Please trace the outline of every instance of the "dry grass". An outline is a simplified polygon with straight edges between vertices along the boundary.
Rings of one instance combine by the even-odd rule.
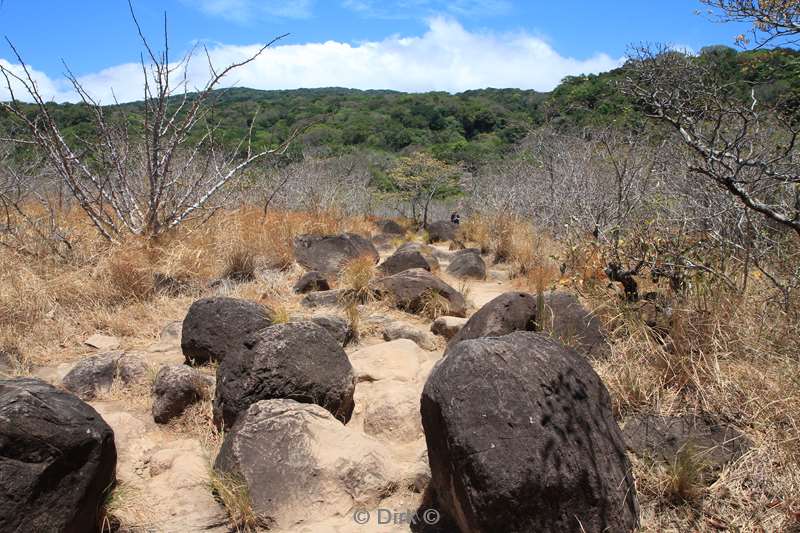
[[[436,290],[432,289],[427,289],[420,297],[417,309],[414,310],[415,313],[427,318],[433,320],[441,316],[445,316],[449,314],[450,307],[449,300]]]
[[[123,402],[126,406],[135,410],[146,411],[150,411],[152,407],[152,391],[158,369],[155,365],[148,365],[146,373],[141,380],[134,383],[125,384],[119,377],[115,377],[111,385],[108,389],[102,389],[97,391],[95,401],[116,401]]]
[[[231,527],[236,531],[245,533],[259,531],[261,527],[268,527],[268,522],[261,518],[253,509],[247,483],[238,476],[211,469],[209,476],[209,483],[210,489],[226,510],[231,521]]]
[[[456,290],[462,295],[469,307],[474,305],[471,301],[473,281],[467,278],[457,279]]]
[[[696,284],[684,298],[670,297],[664,305],[650,309],[651,302],[625,303],[603,277],[603,250],[589,240],[567,248],[528,224],[510,217],[474,217],[461,223],[462,238],[503,260],[518,287],[539,294],[555,286],[576,289],[608,328],[611,345],[609,356],[591,362],[610,390],[614,413],[620,422],[641,412],[670,415],[702,411],[738,428],[754,443],[748,454],[711,476],[689,450],[671,465],[632,458],[641,508],[643,531],[799,531],[800,522],[800,319],[796,304],[788,313],[771,303],[765,281],[753,277],[745,294],[734,294],[719,286]],[[347,218],[335,213],[269,213],[247,208],[220,213],[203,226],[190,224],[151,243],[132,238],[114,247],[100,240],[82,215],[72,210],[60,216],[69,225],[72,251],[62,258],[34,238],[22,253],[0,247],[0,355],[13,374],[27,374],[35,364],[60,363],[88,352],[81,342],[96,330],[122,337],[126,348],[150,344],[166,321],[182,318],[193,299],[206,292],[209,281],[223,277],[248,279],[230,288],[228,295],[256,300],[271,308],[279,322],[300,311],[299,298],[290,291],[299,273],[292,264],[292,239],[301,233],[369,232],[372,226],[366,218]],[[370,308],[387,302],[370,302],[369,284],[375,271],[373,262],[357,260],[346,267],[338,284],[354,296],[345,312],[355,331],[365,334]],[[196,437],[213,458],[223,439],[211,422],[211,401],[205,400],[188,409],[167,430]],[[258,525],[240,480],[216,478],[215,490],[240,529]],[[449,307],[444,296],[431,291],[414,311],[430,319],[447,313]],[[148,386],[137,390],[112,387],[108,397],[132,401],[137,409],[148,409]],[[175,281],[176,293],[156,289],[157,274]],[[668,292],[642,277],[640,291]],[[659,320],[657,331],[651,327],[653,312]],[[135,501],[121,493],[120,502]],[[458,288],[468,297],[467,285]]]
[[[354,259],[350,261],[341,269],[338,281],[338,288],[343,289],[342,298],[342,303],[346,307],[352,304],[367,304],[375,299],[374,292],[370,286],[371,282],[375,278],[377,270],[376,266],[372,258],[368,256],[362,256]]]
[[[593,363],[610,390],[615,414],[620,420],[640,412],[674,415],[690,412],[712,413],[715,417],[742,430],[755,444],[745,457],[727,466],[718,477],[708,476],[701,459],[687,449],[670,465],[633,461],[643,518],[643,531],[729,530],[796,531],[800,524],[797,506],[800,496],[800,396],[799,323],[762,300],[767,287],[750,287],[745,295],[734,295],[720,288],[695,287],[685,299],[673,299],[657,333],[645,323],[644,303],[626,304],[613,292],[599,287],[587,292],[596,312],[605,320],[611,332],[611,356]]]
[[[18,252],[0,246],[0,348],[13,363],[16,373],[27,373],[32,365],[61,362],[87,353],[82,340],[98,331],[122,337],[125,346],[139,346],[151,341],[167,319],[181,319],[191,301],[207,291],[206,287],[213,279],[230,278],[241,282],[231,289],[230,294],[259,301],[265,294],[270,299],[287,299],[282,303],[288,313],[296,305],[287,298],[291,278],[295,277],[293,258],[293,239],[301,233],[333,233],[343,231],[369,231],[370,225],[366,219],[341,217],[334,213],[273,212],[266,215],[255,209],[244,208],[221,212],[204,224],[187,223],[173,232],[148,241],[132,237],[118,245],[109,244],[97,236],[85,216],[73,209],[62,217],[69,224],[72,250],[66,258],[55,255],[31,237],[31,248],[37,251],[36,256],[28,250]]]
[[[671,465],[632,458],[641,508],[643,531],[800,531],[800,357],[800,313],[796,307],[786,313],[767,297],[771,287],[754,276],[745,294],[736,294],[721,286],[697,281],[683,298],[677,298],[663,282],[660,286],[640,276],[640,294],[653,290],[668,296],[665,302],[624,303],[618,288],[611,288],[604,273],[607,251],[590,239],[567,246],[552,240],[529,224],[509,217],[478,216],[462,222],[462,238],[505,261],[516,286],[535,294],[557,287],[576,290],[610,330],[611,351],[607,357],[592,362],[611,393],[613,412],[620,422],[637,413],[672,415],[694,412],[706,412],[744,432],[755,445],[745,456],[711,476],[701,458],[686,448]]]
[[[364,333],[362,326],[362,318],[359,310],[359,306],[356,302],[352,301],[346,305],[344,310],[350,334],[350,339],[349,343],[353,344],[357,344],[360,342],[362,334]]]
[[[104,504],[102,520],[100,526],[101,533],[108,533],[123,531],[135,533],[151,531],[156,526],[147,510],[146,496],[142,494],[140,490],[124,482],[118,481],[115,487],[108,493]],[[134,522],[136,526],[129,525]]]

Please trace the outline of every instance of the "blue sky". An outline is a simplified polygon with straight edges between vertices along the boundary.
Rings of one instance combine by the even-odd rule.
[[[363,88],[387,88],[416,91],[433,90],[458,91],[471,88],[508,86],[549,90],[565,75],[603,71],[620,64],[629,43],[665,42],[696,50],[708,44],[733,44],[733,37],[744,30],[742,26],[715,23],[698,11],[704,7],[696,0],[535,1],[505,0],[133,0],[145,31],[160,45],[161,16],[167,11],[171,44],[175,57],[199,41],[207,43],[217,66],[242,57],[276,34],[291,33],[280,45],[225,83],[268,89],[334,85]],[[109,100],[111,87],[121,100],[138,99],[140,71],[135,64],[141,50],[125,0],[0,0],[0,32],[14,43],[32,68],[41,89],[56,100],[75,100],[75,94],[63,80],[62,58],[97,97]],[[17,63],[6,44],[0,45],[0,61],[10,69]],[[204,74],[199,66],[191,68],[193,83],[199,84]]]

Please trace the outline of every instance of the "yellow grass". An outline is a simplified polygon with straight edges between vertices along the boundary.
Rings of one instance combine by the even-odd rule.
[[[639,412],[673,415],[697,411],[709,412],[745,433],[754,444],[750,452],[707,480],[704,469],[688,452],[671,465],[657,464],[632,457],[645,531],[796,531],[800,523],[800,316],[796,302],[786,311],[771,303],[766,279],[752,278],[744,294],[735,294],[720,286],[693,285],[684,298],[669,297],[661,331],[648,327],[648,302],[625,303],[603,274],[605,251],[591,240],[569,245],[555,241],[526,222],[513,218],[480,216],[463,221],[461,231],[465,243],[498,255],[519,288],[537,294],[554,287],[576,291],[609,330],[610,354],[591,362],[609,389],[614,413],[620,423]],[[352,231],[367,234],[374,229],[366,217],[347,218],[335,213],[263,212],[246,208],[219,212],[205,225],[190,223],[152,242],[132,237],[115,246],[99,239],[83,215],[73,210],[58,215],[70,228],[72,251],[61,257],[35,238],[20,252],[0,246],[0,354],[16,374],[27,374],[35,364],[56,364],[87,353],[82,340],[99,330],[123,338],[124,347],[140,347],[152,342],[166,321],[182,319],[192,300],[208,292],[208,282],[236,272],[253,272],[253,279],[234,286],[228,294],[261,302],[282,322],[301,310],[290,288],[301,272],[293,265],[292,242],[298,234]],[[344,268],[338,285],[356,296],[347,310],[348,319],[363,336],[368,332],[369,294],[374,265],[359,259]],[[195,435],[214,456],[223,436],[211,425],[209,399],[191,408],[169,429]],[[242,530],[254,522],[245,497],[234,480],[217,479],[215,489]],[[421,313],[430,319],[447,312],[447,301],[434,292],[423,301]],[[155,273],[180,281],[183,292],[171,295],[154,290]],[[655,289],[670,296],[668,288],[641,277],[641,294]]]

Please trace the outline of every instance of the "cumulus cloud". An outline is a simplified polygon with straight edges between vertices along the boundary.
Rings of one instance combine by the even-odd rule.
[[[309,18],[312,14],[312,0],[181,0],[184,4],[198,9],[212,16],[218,16],[237,22],[246,22],[267,17],[302,19]]]
[[[269,49],[256,60],[230,75],[224,84],[263,89],[283,89],[339,86],[362,89],[391,89],[414,92],[435,90],[453,92],[486,87],[512,87],[544,91],[553,89],[564,76],[605,71],[621,65],[623,60],[600,53],[588,58],[579,59],[562,56],[542,38],[522,32],[507,34],[468,31],[456,20],[438,17],[428,20],[428,29],[423,35],[410,37],[392,36],[383,40],[352,44],[333,41],[292,45],[279,45]],[[141,99],[141,68],[135,64],[115,66],[80,78],[89,93],[106,102],[111,102],[112,88],[120,102]],[[219,44],[208,49],[213,63],[220,66],[243,60],[257,51],[260,45],[239,46]],[[188,78],[191,89],[201,86],[208,76],[208,68],[204,57],[197,57],[188,67]],[[52,90],[55,98],[63,100],[76,100],[73,94],[64,95],[63,82],[44,78],[41,86]]]
[[[31,84],[22,65],[12,63],[0,57],[0,69],[4,70],[5,76],[0,75],[0,100],[10,100],[7,79],[10,84],[11,90],[16,98],[25,101],[31,101],[24,84]],[[73,101],[76,97],[71,87],[66,80],[53,80],[45,73],[29,67],[28,71],[35,87],[44,98],[49,101]]]
[[[450,13],[454,15],[466,17],[505,15],[512,10],[512,3],[508,0],[344,0],[341,5],[364,16],[378,18],[395,19],[418,18],[422,15],[429,16],[438,13]]]

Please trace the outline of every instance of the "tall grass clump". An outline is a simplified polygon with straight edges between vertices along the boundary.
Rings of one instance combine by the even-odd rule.
[[[346,308],[349,304],[365,304],[375,300],[374,292],[370,285],[376,274],[377,270],[374,260],[369,256],[361,256],[348,261],[341,269],[338,280],[338,287],[343,290],[341,298]]]

